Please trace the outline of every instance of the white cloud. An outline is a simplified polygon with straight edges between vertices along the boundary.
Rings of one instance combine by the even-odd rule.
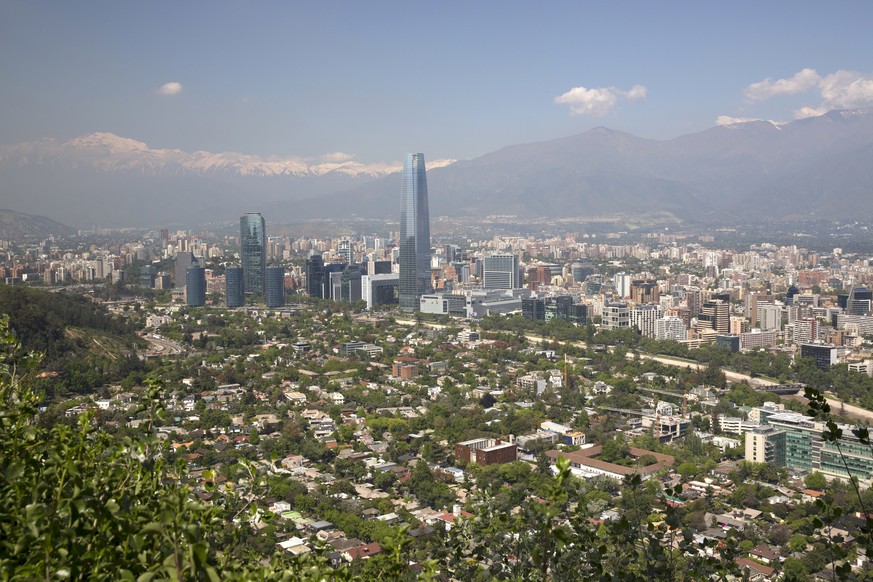
[[[628,100],[632,102],[637,102],[641,101],[645,99],[647,95],[647,87],[640,85],[634,85],[625,95]]]
[[[754,118],[741,117],[737,117],[722,115],[717,117],[716,124],[720,126],[727,125],[732,125],[740,123],[744,123],[752,121],[760,121],[760,119]]]
[[[778,95],[782,95],[795,94],[807,91],[817,86],[821,79],[820,75],[813,69],[807,68],[797,73],[792,77],[788,79],[779,79],[775,80],[768,78],[762,81],[749,85],[745,90],[746,97],[750,100],[755,101],[762,101]]]
[[[570,106],[570,115],[589,115],[600,116],[606,114],[614,108],[620,99],[625,99],[631,102],[638,102],[645,99],[647,92],[646,86],[635,85],[627,91],[613,87],[599,88],[587,88],[583,86],[575,87],[554,99],[555,103]]]
[[[160,88],[158,92],[162,95],[166,95],[168,96],[175,95],[181,92],[183,88],[181,83],[173,81],[163,84]]]
[[[750,85],[743,91],[749,101],[764,101],[773,97],[783,95],[791,95],[809,92],[816,92],[822,101],[818,107],[806,106],[795,111],[795,119],[820,115],[834,109],[848,109],[873,106],[873,75],[855,71],[841,70],[822,76],[812,68],[805,68],[789,78],[774,80],[770,78]]]
[[[829,109],[825,107],[816,108],[807,106],[798,109],[793,112],[795,119],[802,119],[810,117],[814,117],[823,115],[829,111]]]
[[[873,75],[867,75],[853,71],[839,70],[823,78],[819,84],[820,92],[825,104],[833,108],[854,108],[873,105]]]

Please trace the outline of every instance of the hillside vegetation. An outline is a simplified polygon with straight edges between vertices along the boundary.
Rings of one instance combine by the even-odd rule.
[[[20,286],[1,286],[0,291],[0,314],[8,315],[10,328],[25,350],[38,352],[44,355],[44,369],[59,374],[60,382],[53,382],[53,391],[87,393],[109,382],[123,379],[143,366],[135,352],[142,341],[135,334],[132,324],[109,314],[104,307],[82,296],[61,292],[51,292]]]

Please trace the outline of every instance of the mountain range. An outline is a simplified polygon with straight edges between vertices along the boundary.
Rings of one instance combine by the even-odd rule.
[[[480,216],[496,214],[530,217],[590,216],[615,213],[642,214],[658,210],[682,220],[724,225],[742,221],[824,218],[841,220],[873,218],[873,109],[837,111],[784,124],[758,120],[720,126],[668,140],[652,140],[600,127],[578,135],[543,142],[510,146],[471,160],[428,162],[428,185],[431,216]],[[71,225],[141,226],[233,221],[243,211],[261,211],[272,224],[303,218],[335,217],[339,207],[345,215],[384,218],[399,216],[399,164],[366,165],[340,155],[322,161],[150,148],[144,143],[107,133],[97,133],[67,141],[45,139],[0,148],[0,200],[19,211],[46,214]]]
[[[44,216],[31,215],[6,209],[0,209],[0,240],[5,240],[19,242],[41,241],[49,237],[61,237],[75,234],[76,230]]]

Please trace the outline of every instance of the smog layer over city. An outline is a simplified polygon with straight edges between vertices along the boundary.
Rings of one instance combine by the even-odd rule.
[[[867,428],[873,418],[873,4],[854,0],[818,7],[788,2],[691,3],[361,2],[34,2],[0,2],[0,535],[0,578],[12,580],[446,580],[798,581],[873,580],[873,445]]]

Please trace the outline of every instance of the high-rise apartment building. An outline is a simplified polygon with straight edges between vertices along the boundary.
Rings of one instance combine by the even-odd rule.
[[[669,316],[655,320],[655,338],[658,340],[666,340],[681,341],[687,339],[687,329],[685,323],[680,317]]]
[[[814,318],[802,318],[794,321],[793,328],[793,342],[798,345],[814,343],[820,339],[819,321]]]
[[[225,275],[226,306],[229,308],[240,307],[245,304],[243,270],[241,266],[231,266],[226,268]]]
[[[353,247],[352,241],[348,239],[340,239],[337,244],[337,255],[347,264],[352,264],[354,256]]]
[[[241,260],[243,271],[245,293],[264,295],[264,285],[266,274],[266,245],[265,222],[260,213],[245,213],[240,220],[240,234]]]
[[[630,296],[632,301],[639,304],[659,303],[660,297],[660,293],[658,284],[656,280],[633,280],[630,287]]]
[[[406,154],[401,182],[401,209],[399,255],[400,278],[399,283],[399,300],[401,308],[412,311],[418,310],[420,306],[420,295],[432,292],[431,281],[431,246],[425,161],[423,153]]]
[[[512,289],[521,287],[518,256],[513,254],[494,254],[483,258],[483,287],[486,289]]]
[[[629,315],[629,321],[630,327],[635,328],[645,337],[655,337],[656,329],[656,321],[660,319],[662,315],[661,306],[658,304],[648,304],[646,305],[638,305],[631,309]]]

